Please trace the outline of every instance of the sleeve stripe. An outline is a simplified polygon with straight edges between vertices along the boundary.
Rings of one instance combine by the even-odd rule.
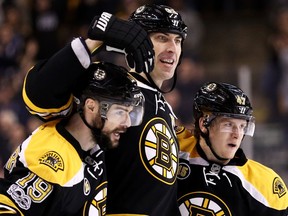
[[[22,93],[22,96],[26,106],[30,113],[34,115],[36,114],[45,119],[46,119],[52,116],[64,115],[64,116],[68,114],[70,112],[73,102],[73,100],[74,98],[72,94],[69,99],[65,105],[61,107],[57,108],[42,108],[38,107],[34,104],[31,101],[28,97],[25,90],[26,80],[26,76],[24,81]]]
[[[90,54],[89,53],[86,48],[82,42],[80,38],[76,38],[71,42],[71,46],[75,54],[83,67],[86,69],[90,66],[91,62]]]

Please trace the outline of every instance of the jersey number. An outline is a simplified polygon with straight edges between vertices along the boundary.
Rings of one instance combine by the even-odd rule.
[[[33,173],[29,172],[28,175],[16,181],[16,184],[11,185],[7,192],[8,192],[18,205],[22,208],[26,210],[30,208],[32,200],[35,203],[40,203],[46,199],[52,191],[53,190],[53,186],[44,181]]]

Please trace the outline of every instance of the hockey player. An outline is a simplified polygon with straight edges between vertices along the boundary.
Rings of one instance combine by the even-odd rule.
[[[255,120],[252,114],[252,108],[249,99],[242,90],[235,86],[225,83],[210,82],[202,86],[194,98],[195,136],[192,136],[189,131],[183,128],[179,128],[177,134],[181,148],[180,157],[180,162],[178,176],[178,199],[180,211],[182,216],[203,215],[208,215],[245,216],[249,215],[266,216],[288,216],[288,197],[287,188],[280,176],[276,174],[273,170],[261,164],[246,157],[240,146],[244,136],[253,136],[255,125]]]
[[[87,77],[79,77],[79,86],[83,86],[83,90],[79,88],[75,90],[77,107],[68,118],[59,119],[45,123],[35,130],[16,150],[5,165],[5,179],[0,179],[0,215],[87,215],[105,215],[106,211],[107,187],[106,171],[104,153],[105,149],[116,147],[119,142],[120,134],[124,133],[128,127],[140,125],[143,115],[143,96],[134,79],[129,75],[125,69],[108,63],[97,63],[90,66],[86,72]],[[55,77],[46,76],[47,82],[53,79],[65,81],[67,85],[62,85],[54,91],[59,93],[59,101],[69,97],[73,101],[72,95],[66,93],[66,88],[69,89],[68,85],[73,78],[72,72],[70,76],[62,76],[59,70],[59,75]],[[27,75],[37,83],[38,70],[34,69]],[[43,94],[43,101],[49,100],[49,95]],[[58,57],[63,57],[60,52]],[[50,60],[51,65],[54,60]]]
[[[121,136],[119,148],[109,151],[106,158],[109,185],[108,189],[107,212],[110,215],[126,215],[173,216],[179,215],[177,203],[177,197],[176,178],[178,166],[178,144],[174,130],[174,122],[175,116],[170,106],[166,101],[163,95],[161,88],[164,81],[171,79],[175,75],[175,71],[181,57],[183,40],[186,38],[187,28],[181,18],[180,14],[170,7],[162,5],[144,5],[137,9],[131,16],[129,20],[135,22],[141,26],[148,32],[154,47],[155,56],[154,61],[154,70],[150,73],[131,73],[138,80],[138,84],[145,97],[145,112],[142,124],[136,127],[128,128],[126,136]]]

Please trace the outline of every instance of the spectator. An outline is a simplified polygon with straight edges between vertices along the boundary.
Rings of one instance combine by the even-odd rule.
[[[33,29],[33,34],[38,41],[39,46],[39,50],[37,58],[40,59],[44,59],[49,57],[57,51],[60,47],[60,37],[59,32],[61,21],[61,17],[57,9],[53,3],[53,0],[34,0],[33,7],[31,14],[32,25]]]

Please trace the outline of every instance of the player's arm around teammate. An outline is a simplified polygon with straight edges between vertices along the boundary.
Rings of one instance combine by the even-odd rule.
[[[154,63],[154,52],[152,43],[145,30],[136,23],[123,20],[117,18],[111,14],[104,12],[99,16],[95,16],[88,30],[86,39],[78,37],[57,53],[48,59],[38,63],[27,74],[23,87],[23,99],[30,113],[37,115],[43,120],[47,120],[60,117],[67,116],[71,113],[72,109],[73,93],[77,92],[81,78],[85,75],[87,69],[91,64],[91,56],[96,54],[103,49],[111,50],[125,53],[126,59],[135,70],[140,72],[144,71],[149,72],[153,69]]]

